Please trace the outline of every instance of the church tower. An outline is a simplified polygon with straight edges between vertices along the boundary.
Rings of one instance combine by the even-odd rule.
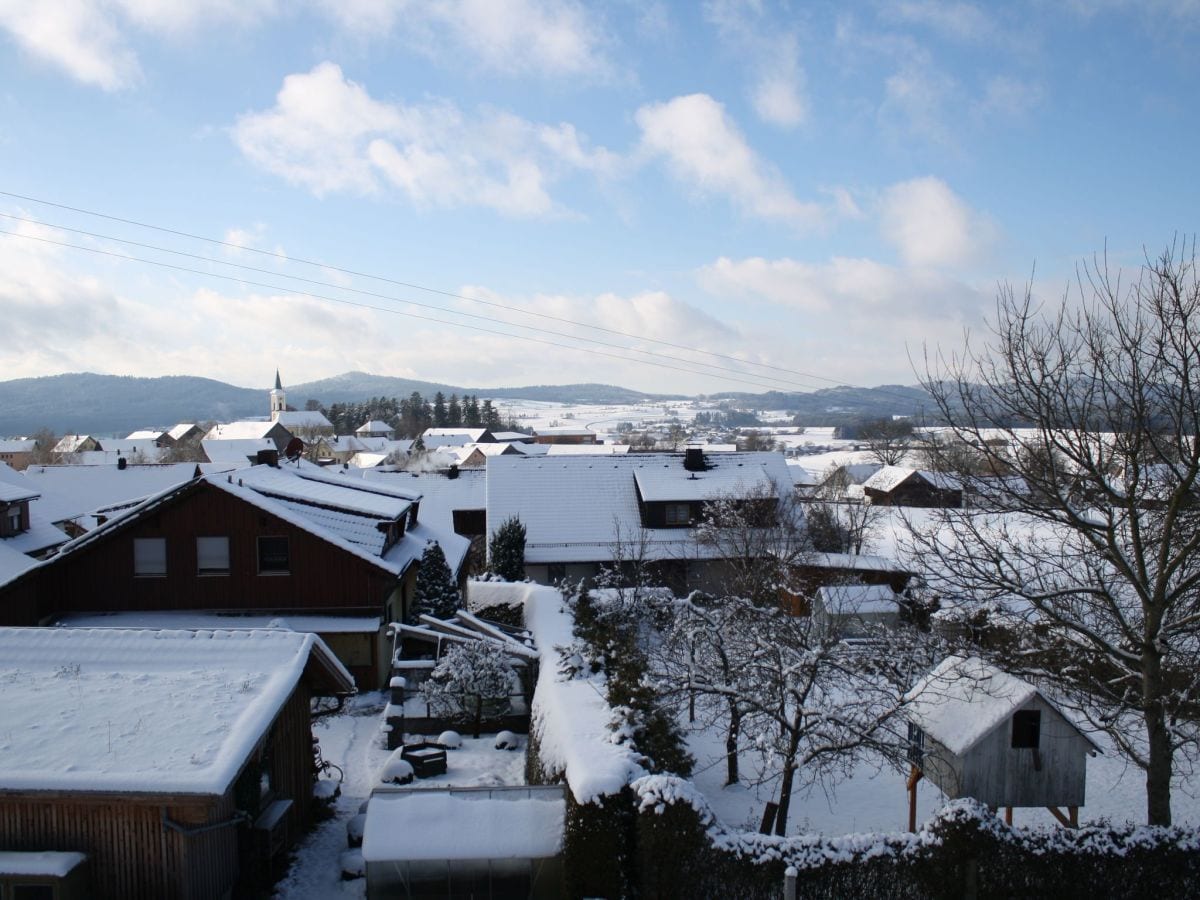
[[[286,394],[282,387],[278,368],[277,370],[274,388],[270,392],[270,417],[272,422],[277,421],[280,413],[286,411]]]

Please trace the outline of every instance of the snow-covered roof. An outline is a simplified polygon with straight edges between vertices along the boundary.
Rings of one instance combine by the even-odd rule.
[[[275,422],[282,425],[289,430],[302,429],[332,429],[332,423],[319,411],[301,410],[303,411],[282,411],[276,414]]]
[[[687,471],[683,465],[683,458],[674,454],[652,457],[654,464],[642,465],[635,470],[634,476],[643,500],[647,502],[709,500],[725,497],[761,497],[778,496],[777,484],[791,485],[791,478],[787,471],[785,458],[776,453],[755,454],[723,454],[719,460],[707,460],[708,468],[700,472]]]
[[[22,549],[11,545],[9,539],[2,539],[0,543],[0,585],[6,584],[39,564],[37,560],[25,553]]]
[[[575,455],[587,455],[600,456],[623,455],[628,453],[630,449],[629,445],[599,444],[551,444],[547,446],[546,455],[552,456]]]
[[[519,432],[499,431],[501,432],[493,432],[493,436],[496,441],[503,442],[528,442],[533,441],[533,436],[525,433]]]
[[[854,462],[844,464],[838,465],[831,471],[829,475],[853,484],[862,484],[883,467],[878,462]]]
[[[481,510],[486,508],[486,490],[487,478],[485,469],[467,469],[460,471],[454,479],[441,472],[420,473],[367,471],[362,473],[363,480],[370,484],[391,486],[396,489],[414,491],[422,495],[418,520],[440,532],[453,532],[453,511],[458,510]]]
[[[263,439],[278,423],[267,420],[244,420],[235,422],[215,425],[204,437],[205,442],[218,440],[225,441],[238,440]]]
[[[193,430],[198,430],[198,426],[193,423],[179,423],[170,429],[167,433],[171,438],[177,441],[184,437]]]
[[[78,452],[82,446],[92,439],[90,435],[79,435],[69,434],[63,436],[57,443],[53,449],[53,452],[62,454]]]
[[[916,476],[935,488],[942,490],[961,490],[961,482],[951,476],[934,472],[899,466],[883,466],[862,484],[864,489],[887,493],[893,491],[911,477]]]
[[[0,875],[53,878],[63,878],[87,859],[86,854],[76,851],[22,851],[0,850]]]
[[[316,634],[351,633],[376,633],[381,625],[381,618],[325,615],[243,615],[239,613],[222,613],[187,611],[124,611],[99,613],[77,613],[59,617],[54,624],[61,627],[172,630],[253,630],[275,629]]]
[[[365,469],[374,468],[386,462],[391,454],[382,452],[368,451],[363,451],[354,454],[347,461],[347,465],[352,468],[361,469]]]
[[[367,808],[362,847],[363,858],[367,863],[442,860],[542,859],[557,856],[562,846],[566,803],[561,788],[550,786],[525,787],[423,789],[379,789],[372,793]]]
[[[250,459],[256,458],[259,451],[278,451],[276,443],[271,438],[252,438],[222,439],[204,438],[201,442],[202,450],[211,463],[233,463],[244,464]]]
[[[31,453],[37,449],[37,442],[33,439],[22,438],[20,439],[10,439],[0,440],[0,453]]]
[[[827,585],[819,588],[816,593],[816,600],[830,613],[836,615],[873,614],[882,613],[896,613],[898,609],[897,596],[889,585]]]
[[[39,497],[40,493],[31,487],[23,486],[19,484],[6,481],[0,481],[0,503],[14,503],[24,501],[30,501]]]
[[[46,628],[0,628],[0,721],[4,721],[4,739],[0,744],[0,790],[191,794],[220,795],[226,791],[291,694],[313,654],[349,690],[354,680],[315,635],[284,631],[171,631]]]
[[[697,542],[693,528],[642,528],[634,476],[645,471],[665,472],[664,465],[678,471],[680,481],[686,481],[682,455],[647,454],[605,457],[587,456],[505,456],[489,458],[487,472],[488,530],[494,530],[508,518],[516,516],[526,527],[526,561],[533,564],[612,560],[616,540],[637,541],[650,558],[708,559],[719,553],[719,548]],[[700,474],[714,476],[704,481],[705,493],[689,487],[690,496],[717,496],[734,490],[738,482],[754,484],[763,475],[791,491],[784,458],[778,453],[739,453],[722,455],[719,467]],[[664,484],[678,476],[662,474]],[[687,495],[668,499],[686,499]]]
[[[99,466],[30,466],[23,474],[42,494],[39,504],[47,502],[52,509],[45,510],[53,522],[75,519],[98,510],[135,502],[173,486],[190,481],[196,473],[196,463],[180,463],[165,465],[128,465],[123,469],[114,464]]]
[[[125,440],[130,441],[139,441],[148,440],[155,441],[164,436],[168,432],[152,429],[145,429],[135,431],[127,435]]]
[[[363,434],[369,434],[376,433],[383,434],[390,433],[394,430],[388,423],[380,420],[370,420],[356,429],[356,433]]]
[[[965,754],[989,733],[1037,696],[1050,705],[1055,705],[1032,684],[1009,674],[977,657],[950,656],[944,660],[910,690],[906,696],[908,717],[926,733],[956,755]],[[1099,747],[1087,737],[1098,752]],[[1065,715],[1068,722],[1078,729]]]
[[[460,446],[470,443],[477,443],[489,436],[488,430],[484,428],[428,428],[419,437],[426,450],[432,450],[443,447]]]
[[[312,505],[327,506],[340,511],[356,512],[386,520],[398,520],[421,496],[415,491],[403,492],[390,485],[372,485],[360,480],[351,480],[310,468],[300,469],[291,467],[255,466],[242,472],[239,477],[242,483],[261,493],[280,499]]]
[[[100,449],[107,453],[118,453],[126,457],[138,454],[151,461],[156,460],[162,454],[162,449],[158,447],[154,439],[113,439],[105,438],[100,441]]]

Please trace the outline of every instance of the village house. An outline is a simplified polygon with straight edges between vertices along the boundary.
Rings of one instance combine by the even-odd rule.
[[[31,438],[19,438],[15,439],[0,440],[0,463],[4,463],[17,471],[23,470],[31,463],[38,449],[38,442]]]
[[[277,617],[321,635],[363,685],[378,686],[386,682],[390,663],[384,625],[405,618],[412,600],[417,566],[428,542],[437,540],[455,574],[462,566],[470,541],[451,533],[436,532],[418,521],[419,494],[327,474],[315,466],[287,464],[283,468],[261,465],[233,473],[203,476],[166,489],[64,546],[57,556],[0,587],[0,615],[7,624],[28,625],[67,620],[73,615],[103,613],[128,614],[132,625],[144,614],[188,611],[208,615]]]
[[[418,439],[422,447],[427,451],[448,447],[460,447],[468,444],[495,443],[495,436],[487,428],[440,427],[426,429]]]
[[[596,433],[587,428],[569,427],[546,427],[535,429],[534,442],[541,444],[597,444],[597,437]]]
[[[98,440],[89,435],[83,435],[67,434],[62,437],[52,449],[52,453],[58,456],[63,456],[88,451],[100,450],[100,445]]]
[[[378,420],[370,420],[359,427],[355,432],[355,436],[362,438],[379,438],[392,439],[394,436],[394,429],[386,422]]]
[[[938,473],[899,466],[884,466],[863,482],[862,487],[865,498],[875,505],[932,508],[961,508],[963,493],[961,482],[950,476]]]
[[[719,571],[720,549],[698,540],[695,529],[708,502],[729,498],[763,499],[784,497],[792,488],[783,455],[772,453],[730,453],[709,459],[697,453],[608,456],[575,455],[531,457],[502,456],[488,459],[486,510],[488,531],[492,533],[509,518],[517,517],[526,528],[525,564],[528,576],[539,583],[594,577],[605,566],[635,554],[653,565],[664,583],[680,591],[708,586]]]
[[[86,898],[218,900],[251,888],[262,875],[277,870],[287,852],[312,821],[314,778],[310,699],[316,696],[344,696],[354,691],[351,676],[316,636],[286,631],[171,631],[104,629],[0,628],[0,718],[6,730],[0,748],[0,850],[30,854],[49,851],[85,855]],[[52,877],[50,890],[5,893],[4,897],[54,897]]]

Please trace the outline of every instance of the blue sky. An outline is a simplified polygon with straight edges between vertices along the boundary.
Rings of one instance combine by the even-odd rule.
[[[261,387],[279,366],[291,384],[355,369],[477,386],[597,381],[681,392],[915,382],[911,361],[927,347],[954,347],[984,323],[999,283],[1033,280],[1038,297],[1057,302],[1079,261],[1107,247],[1111,264],[1128,266],[1196,227],[1196,99],[1200,5],[1196,0],[818,3],[525,0],[45,0],[0,0],[0,214],[0,283],[0,308],[8,325],[0,350],[3,378],[86,370],[132,375],[195,374]],[[226,242],[213,244],[49,206],[46,201]],[[506,334],[482,333],[396,313],[465,322]],[[147,258],[205,273],[149,265]]]

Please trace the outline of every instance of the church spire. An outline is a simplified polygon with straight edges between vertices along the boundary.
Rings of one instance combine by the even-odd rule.
[[[282,390],[282,386],[279,371],[277,367],[276,373],[275,384],[274,386],[275,390]]]
[[[271,421],[277,421],[280,413],[286,411],[286,394],[282,387],[281,381],[278,368],[276,372],[275,387],[269,392],[270,398],[270,403]]]

